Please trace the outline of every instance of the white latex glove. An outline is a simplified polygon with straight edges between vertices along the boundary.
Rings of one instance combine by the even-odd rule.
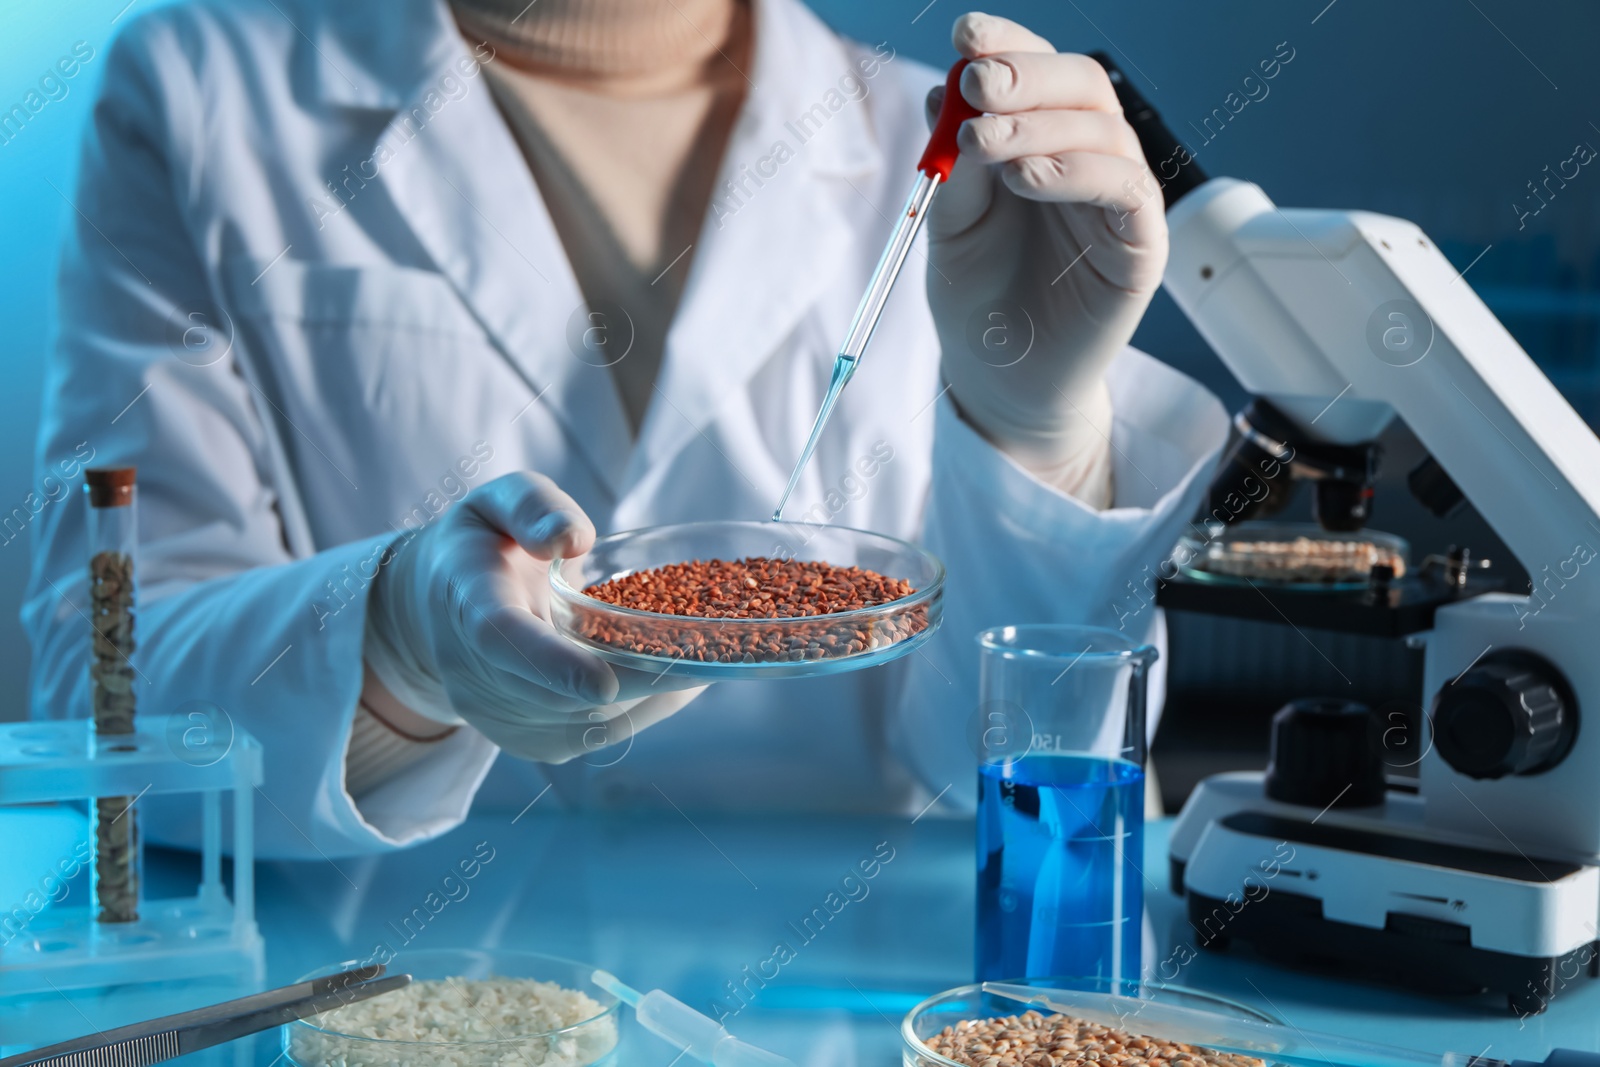
[[[964,417],[994,443],[1035,473],[1059,471],[1109,448],[1110,405],[1104,370],[1131,337],[1163,275],[1168,249],[1163,199],[1104,70],[1089,56],[1057,53],[1050,43],[1011,20],[971,12],[955,20],[953,44],[970,61],[961,78],[962,96],[985,115],[965,121],[959,133],[960,156],[930,215],[928,293],[942,347],[942,372]],[[940,85],[928,97],[930,124],[944,98]]]
[[[478,488],[395,552],[382,566],[371,592],[364,657],[387,689],[412,710],[442,722],[466,722],[510,754],[556,764],[621,740],[683,707],[705,687],[668,672],[664,676],[615,667],[558,634],[549,622],[548,561],[580,555],[592,546],[596,530],[581,508],[546,476],[525,472],[502,476]]]

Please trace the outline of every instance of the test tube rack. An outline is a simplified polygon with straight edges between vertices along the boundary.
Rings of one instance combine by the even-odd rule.
[[[193,896],[142,901],[136,922],[97,923],[88,890],[74,880],[66,897],[25,917],[0,915],[13,926],[0,950],[0,997],[161,981],[227,976],[257,988],[264,979],[263,943],[254,918],[253,843],[253,797],[263,775],[260,743],[228,723],[225,738],[218,731],[202,734],[205,744],[192,744],[197,732],[217,726],[178,716],[139,716],[135,734],[97,738],[89,719],[0,723],[0,810],[22,805],[79,805],[98,796],[137,796],[132,812],[153,795],[189,794],[199,809],[201,880]],[[232,794],[232,899],[222,879],[223,797]],[[6,863],[34,862],[7,846]],[[87,868],[78,877],[88,886]]]

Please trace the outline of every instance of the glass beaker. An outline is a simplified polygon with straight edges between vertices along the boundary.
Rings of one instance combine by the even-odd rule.
[[[978,981],[1025,977],[1066,976],[1138,983],[1140,971],[1143,894],[1142,856],[1148,674],[1158,651],[1107,628],[1038,624],[992,628],[980,633],[980,704],[975,748],[979,756],[976,971]]]

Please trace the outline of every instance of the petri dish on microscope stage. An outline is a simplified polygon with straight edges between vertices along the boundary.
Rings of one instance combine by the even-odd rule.
[[[1268,584],[1277,588],[1330,592],[1360,590],[1368,586],[1372,568],[1379,564],[1391,566],[1395,580],[1406,575],[1411,549],[1406,539],[1380,531],[1330,532],[1310,523],[1248,522],[1227,526],[1207,539],[1191,534],[1181,537],[1173,557],[1184,577],[1195,581],[1222,584]]]
[[[612,663],[643,671],[717,680],[815,676],[872,667],[904,656],[925,644],[940,624],[945,568],[939,559],[916,545],[880,534],[844,527],[791,522],[712,521],[654,527],[602,536],[585,556],[554,561],[550,570],[552,622],[560,633]],[[611,603],[590,593],[597,585],[666,566],[751,559],[794,560],[869,571],[910,588],[896,599],[839,612],[751,617],[714,617],[656,612]]]

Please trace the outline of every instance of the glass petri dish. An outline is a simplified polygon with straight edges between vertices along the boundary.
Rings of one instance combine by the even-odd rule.
[[[405,1020],[421,1036],[416,1039],[366,1036],[372,1027],[360,1024],[366,1010],[419,989],[417,984],[282,1026],[282,1046],[285,1062],[298,1067],[449,1067],[597,1067],[615,1065],[620,1001],[592,982],[593,965],[536,953],[496,949],[440,949],[399,952],[388,966],[389,973],[410,973],[416,981],[453,979],[465,983],[503,977],[533,979],[585,994],[597,1007],[585,1017],[573,1019],[556,1028],[499,1024],[481,1004],[475,1007],[460,984],[438,990],[423,1009],[408,1001],[399,1003]],[[300,981],[341,972],[373,961],[341,962],[303,976]],[[449,1031],[454,1023],[462,1025],[459,1036]],[[451,1001],[452,996],[460,996],[458,1009]]]
[[[1404,538],[1370,529],[1347,533],[1329,532],[1314,524],[1250,522],[1206,529],[1209,536],[1184,535],[1174,552],[1173,559],[1185,577],[1199,582],[1244,585],[1253,583],[1288,589],[1335,591],[1361,590],[1367,586],[1372,565],[1384,562],[1394,567],[1396,580],[1405,575],[1410,557],[1410,546]]]
[[[604,536],[584,556],[555,561],[550,568],[552,622],[561,633],[610,662],[644,671],[710,679],[796,677],[835,673],[874,666],[904,656],[924,644],[940,624],[945,568],[937,558],[915,545],[884,535],[838,526],[762,521],[721,521],[653,527]],[[642,570],[691,561],[736,560],[750,557],[789,558],[862,568],[909,583],[914,593],[880,605],[838,613],[786,618],[703,618],[666,615],[613,605],[585,594],[584,588]]]
[[[1013,1000],[984,992],[978,983],[948,990],[921,1002],[906,1015],[901,1026],[903,1067],[962,1067],[961,1063],[933,1051],[924,1042],[950,1026],[973,1020],[1013,1015],[1029,1009]],[[1140,983],[1104,978],[1050,978],[1009,979],[1007,984],[1074,990],[1107,996],[1131,997],[1198,1010],[1217,1016],[1220,1030],[1226,1031],[1226,1019],[1274,1023],[1281,1022],[1272,1015],[1222,997],[1186,987],[1156,983]],[[1114,1011],[1109,1002],[1104,1010],[1108,1015]]]

